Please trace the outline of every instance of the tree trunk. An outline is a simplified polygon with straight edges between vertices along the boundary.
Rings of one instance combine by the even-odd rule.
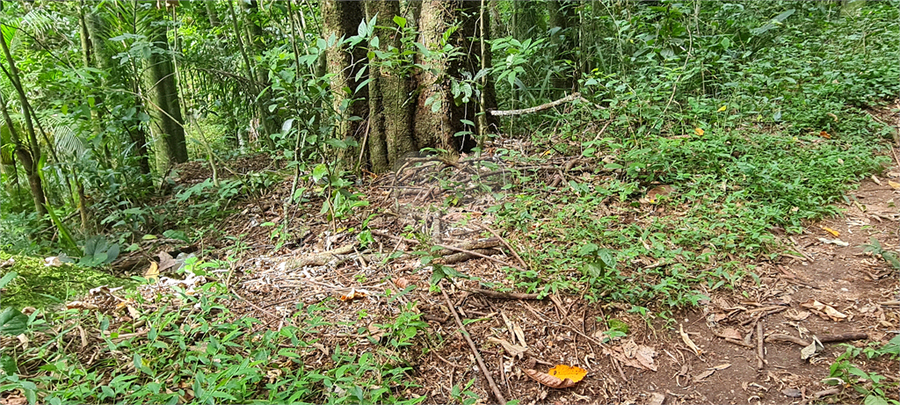
[[[148,23],[145,27],[146,36],[153,46],[164,51],[160,53],[154,52],[144,60],[146,75],[146,89],[152,101],[150,109],[155,119],[151,126],[155,135],[155,140],[158,172],[164,173],[171,163],[182,163],[187,161],[188,157],[181,110],[174,67],[169,49],[165,26],[153,26]]]
[[[571,0],[554,0],[549,3],[550,11],[550,29],[559,29],[551,36],[551,40],[556,46],[557,51],[556,60],[565,63],[564,67],[553,76],[552,84],[555,89],[567,92],[577,91],[578,61],[577,49],[578,17],[576,12],[579,2]]]
[[[103,19],[95,13],[85,15],[88,33],[91,43],[94,67],[111,73],[117,64],[113,62],[113,54],[107,44],[108,38],[104,37],[105,28]],[[138,166],[142,174],[150,174],[149,154],[146,134],[143,125],[133,125],[123,124],[133,146],[132,152],[137,159]],[[100,84],[101,90],[93,94],[99,117],[102,121],[106,98],[102,90],[108,88],[110,84],[108,79],[105,75]],[[145,104],[137,97],[137,101],[135,105],[139,107]],[[132,91],[138,92],[138,86],[132,86]]]
[[[16,193],[16,189],[18,185],[18,172],[15,163],[16,163],[14,153],[15,144],[12,141],[12,136],[8,125],[0,126],[0,171],[6,178],[5,184],[7,195],[12,196]],[[11,148],[7,146],[8,144]]]
[[[338,41],[326,50],[326,69],[328,73],[333,75],[331,82],[331,92],[333,96],[333,109],[339,114],[340,118],[335,131],[335,137],[339,139],[354,139],[361,144],[363,136],[362,120],[351,120],[352,117],[365,117],[368,111],[366,100],[360,100],[368,94],[368,89],[364,87],[357,92],[358,85],[368,78],[364,74],[357,82],[356,75],[364,66],[366,55],[365,48],[358,46],[353,49],[347,49],[345,45],[340,43],[341,39],[352,36],[357,34],[357,28],[364,17],[362,3],[354,1],[345,1],[325,0],[321,4],[325,30],[324,35],[326,39],[332,37]]]
[[[277,119],[277,114],[270,113],[268,106],[272,103],[271,92],[265,90],[272,84],[268,77],[268,68],[259,63],[254,70],[256,77],[257,97],[261,93],[266,92],[256,103],[262,108],[258,108],[260,125],[264,136],[268,145],[274,149],[275,144],[270,136],[279,132],[280,124]],[[247,1],[242,1],[243,9],[244,26],[248,40],[248,48],[253,51],[255,56],[261,56],[268,47],[266,40],[266,36],[258,22],[259,16],[259,8],[257,0],[251,0]]]
[[[374,53],[370,53],[369,66],[369,75],[372,81],[368,84],[369,94],[369,124],[367,148],[373,172],[383,172],[391,168],[405,155],[418,150],[413,137],[413,105],[410,99],[412,88],[407,72],[411,69],[411,61],[397,55],[388,61],[379,60]],[[402,32],[388,27],[398,27],[393,18],[400,15],[400,2],[371,0],[366,2],[366,19],[370,20],[377,15],[375,35],[379,38],[379,49],[385,52],[402,47],[401,38]]]
[[[216,27],[220,25],[220,21],[218,15],[215,5],[213,1],[208,0],[204,2],[205,4],[206,11],[209,22],[212,27]]]
[[[16,148],[15,154],[25,170],[37,214],[40,219],[47,213],[45,204],[46,198],[37,165],[41,157],[41,151],[37,138],[26,94],[20,80],[20,75],[5,39],[0,41],[0,46],[8,63],[9,69],[2,69],[15,89],[19,99],[27,132],[28,147],[22,144],[7,110],[5,98],[0,99],[2,106],[4,119],[9,127]]]
[[[41,179],[37,167],[37,163],[34,157],[34,153],[22,143],[17,131],[8,111],[5,98],[0,92],[0,113],[2,113],[6,126],[9,130],[11,140],[14,145],[14,152],[19,162],[25,171],[29,185],[36,213],[39,219],[43,220],[43,218],[47,213],[46,200]],[[4,41],[3,48],[7,48]],[[37,156],[40,156],[38,151]]]

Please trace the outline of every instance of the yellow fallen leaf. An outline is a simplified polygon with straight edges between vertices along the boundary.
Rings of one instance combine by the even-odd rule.
[[[717,112],[722,112],[726,110],[727,109],[727,105],[724,105],[718,109]]]
[[[155,262],[151,262],[151,264],[147,271],[145,272],[144,277],[145,278],[153,282],[157,281],[159,277],[159,268],[157,263]]]
[[[837,231],[827,227],[823,226],[821,226],[821,228],[836,237],[840,236],[840,233]]]
[[[567,378],[563,379],[532,369],[524,369],[523,371],[527,376],[544,385],[553,388],[562,389],[571,387],[575,385],[575,382]]]
[[[892,188],[896,190],[900,189],[900,183],[899,183],[892,181],[889,180],[888,183]]]
[[[694,131],[698,136],[703,136],[705,131],[701,128],[697,127],[699,128],[695,128]]]
[[[559,378],[561,380],[569,379],[574,382],[578,382],[582,380],[586,375],[587,371],[578,367],[572,366],[562,365],[558,365],[548,371],[549,375]]]

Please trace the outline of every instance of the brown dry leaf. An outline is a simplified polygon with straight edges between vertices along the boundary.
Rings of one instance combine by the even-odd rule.
[[[403,289],[404,289],[410,284],[409,280],[403,277],[398,278],[394,281],[398,288]]]
[[[738,340],[742,340],[743,338],[739,331],[733,328],[725,328],[720,334],[721,337],[734,339]]]
[[[657,367],[654,363],[654,357],[658,354],[653,348],[646,346],[640,345],[637,352],[635,353],[635,357],[644,367],[653,371],[657,371]]]
[[[351,290],[351,291],[345,295],[341,295],[340,298],[343,301],[353,301],[353,300],[362,298],[366,297],[366,293],[352,289]]]
[[[160,251],[157,255],[159,259],[159,272],[162,272],[168,269],[173,267],[177,264],[174,258],[168,253],[164,251]]]
[[[800,321],[804,320],[812,314],[808,311],[797,311],[792,309],[785,312],[784,316],[789,319],[796,321]]]
[[[24,405],[28,403],[28,401],[26,397],[22,395],[11,395],[5,398],[0,398],[0,405]]]
[[[848,317],[844,314],[831,307],[833,306],[826,305],[816,300],[811,300],[801,304],[802,307],[815,310],[823,313],[834,321],[839,321]]]
[[[654,392],[649,394],[650,397],[648,401],[648,405],[662,405],[665,401],[666,397],[663,393]]]
[[[489,337],[488,340],[489,342],[501,345],[508,354],[513,357],[517,357],[522,358],[524,354],[528,349],[519,345],[513,344],[503,339],[493,337]]]
[[[686,345],[698,356],[702,355],[702,350],[691,340],[687,333],[683,332],[683,326],[679,324],[679,334]]]
[[[716,370],[712,369],[708,369],[710,370],[706,370],[693,378],[693,380],[695,383],[703,380],[714,374]]]
[[[730,367],[732,365],[729,363],[724,363],[719,365],[718,365],[711,368],[712,369],[718,371],[726,369]]]
[[[603,353],[611,356],[623,364],[630,367],[654,371],[658,371],[653,359],[657,354],[656,350],[650,347],[636,344],[632,339],[620,346],[616,347],[611,347],[610,349],[604,348]]]
[[[66,304],[66,309],[79,309],[96,310],[100,308],[97,305],[81,301],[73,301]]]
[[[571,387],[575,385],[575,382],[568,378],[564,379],[561,379],[557,377],[531,369],[526,369],[522,371],[528,376],[543,385],[553,388],[562,389]]]

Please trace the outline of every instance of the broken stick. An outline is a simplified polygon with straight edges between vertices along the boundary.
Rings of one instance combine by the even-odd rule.
[[[506,400],[498,387],[494,381],[483,360],[477,347],[471,339],[454,307],[452,302],[446,292],[442,290],[442,292],[448,307],[461,331],[461,333],[470,347],[478,364],[482,371],[495,397],[500,404],[506,404]]]

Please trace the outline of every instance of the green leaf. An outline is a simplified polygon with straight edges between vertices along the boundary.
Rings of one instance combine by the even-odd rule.
[[[26,331],[28,317],[15,308],[7,307],[0,315],[0,335],[4,335],[13,336],[21,334]]]
[[[407,19],[403,17],[399,16],[395,16],[394,18],[393,16],[393,20],[400,28],[404,28],[405,27],[407,23]]]
[[[17,276],[17,272],[10,272],[6,274],[1,278],[0,279],[0,288],[4,287]]]
[[[864,400],[864,405],[889,405],[889,404],[885,398],[877,395],[868,395]]]
[[[312,173],[313,180],[316,182],[320,181],[320,180],[328,174],[328,170],[326,165],[324,164],[318,164],[314,169]]]

